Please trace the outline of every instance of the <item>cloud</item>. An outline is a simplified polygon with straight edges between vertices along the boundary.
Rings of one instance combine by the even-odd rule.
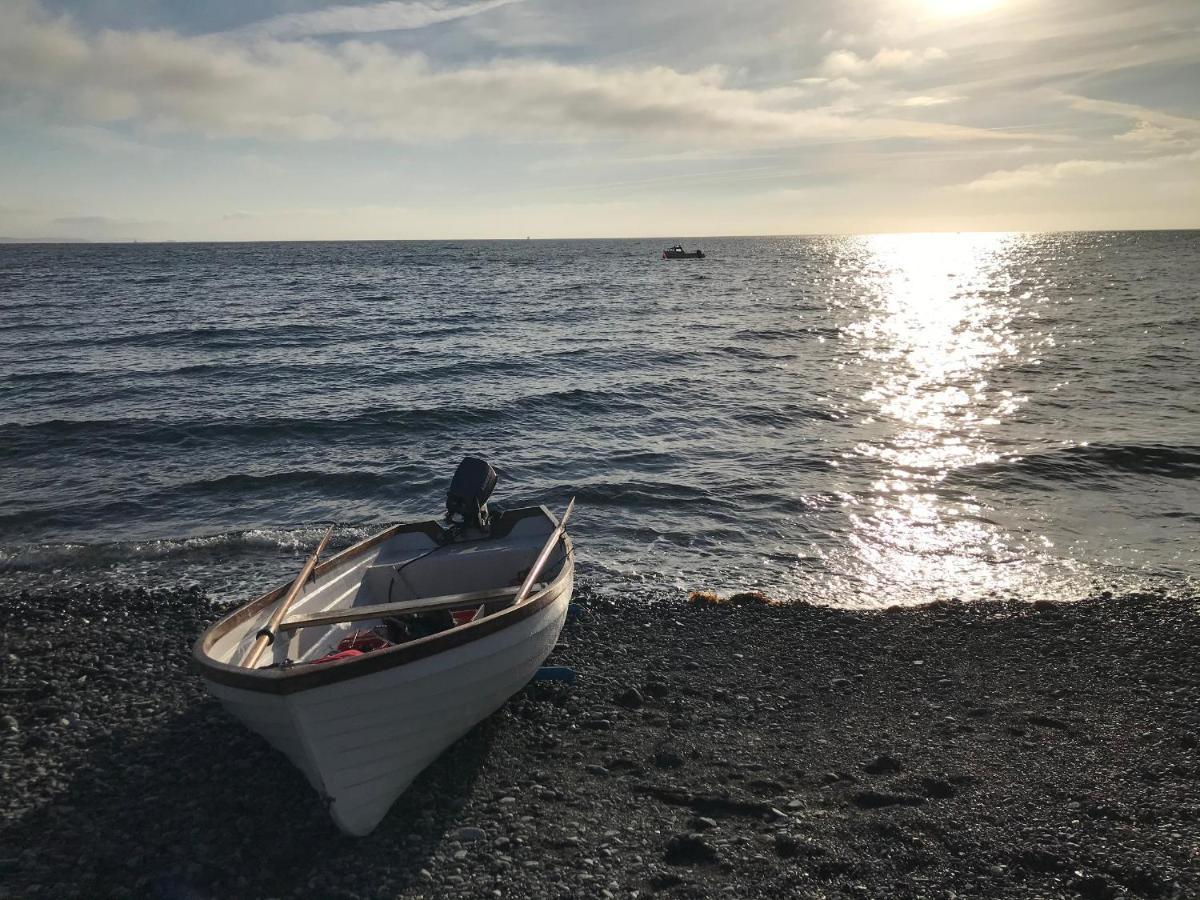
[[[1180,116],[1134,104],[1096,99],[1070,94],[1055,94],[1056,97],[1068,103],[1074,109],[1136,120],[1141,123],[1175,131],[1200,135],[1200,119]]]
[[[239,31],[256,36],[286,38],[341,34],[355,34],[418,29],[433,25],[469,17],[523,0],[477,0],[462,5],[450,6],[443,3],[403,2],[384,2],[368,5],[338,5],[308,12],[284,14],[245,26]]]
[[[121,155],[138,157],[160,163],[169,155],[164,149],[126,138],[107,129],[91,125],[72,125],[70,126],[57,126],[51,129],[52,134],[68,142],[78,144],[97,152],[110,155]]]
[[[1114,136],[1115,140],[1127,142],[1155,149],[1164,149],[1170,147],[1185,147],[1194,143],[1180,135],[1177,131],[1150,123],[1141,119],[1133,129]]]
[[[960,101],[965,98],[960,96],[950,95],[916,95],[894,100],[894,105],[905,107],[925,108],[938,106],[946,104]]]
[[[1147,159],[1117,160],[1077,159],[1048,164],[1035,164],[1007,170],[998,170],[987,174],[963,186],[966,190],[986,192],[998,192],[1050,186],[1062,181],[1115,173],[1153,170],[1200,161],[1200,150],[1189,153],[1167,155]]]
[[[130,224],[111,217],[98,215],[85,215],[83,216],[73,216],[59,217],[52,220],[54,224],[59,225],[93,227],[106,227]]]
[[[830,78],[849,77],[863,77],[882,73],[915,69],[932,62],[946,59],[947,55],[942,49],[931,47],[920,52],[904,49],[885,48],[878,51],[872,57],[864,58],[849,50],[841,49],[828,54],[821,64],[821,72]]]
[[[233,38],[227,35],[187,37],[164,31],[105,31],[86,35],[67,17],[50,17],[28,2],[0,10],[0,77],[10,101],[44,106],[48,112],[104,122],[130,122],[152,130],[195,132],[214,138],[260,138],[289,140],[382,139],[406,144],[455,140],[480,135],[507,140],[576,140],[637,138],[674,143],[699,141],[751,145],[907,138],[933,140],[1014,140],[1030,136],[955,125],[855,114],[824,108],[797,108],[796,93],[731,87],[726,70],[714,67],[685,73],[663,66],[612,69],[525,60],[502,60],[450,69],[436,69],[421,55],[401,55],[380,44],[351,41],[329,46],[307,41]],[[881,51],[866,64],[877,69],[912,64],[905,51]],[[935,58],[941,52],[925,51],[921,59]]]

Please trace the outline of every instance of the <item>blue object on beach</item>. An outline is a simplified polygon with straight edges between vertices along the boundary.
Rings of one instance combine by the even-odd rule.
[[[576,674],[573,668],[566,666],[542,666],[537,671],[532,680],[535,681],[550,681],[566,683],[570,684],[575,682]]]
[[[566,621],[570,622],[576,620],[581,614],[582,610],[579,604],[571,602],[568,606]]]

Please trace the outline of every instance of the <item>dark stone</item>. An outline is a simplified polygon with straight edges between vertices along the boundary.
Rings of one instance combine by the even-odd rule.
[[[646,683],[645,690],[646,695],[655,699],[664,699],[670,692],[669,685],[662,681],[651,681]]]
[[[1068,723],[1056,718],[1040,714],[1032,714],[1027,717],[1027,721],[1031,724],[1037,726],[1046,727],[1058,730],[1068,730],[1070,727]]]
[[[1091,875],[1076,880],[1072,886],[1085,900],[1109,900],[1116,896],[1117,888],[1102,875]]]
[[[644,701],[643,695],[635,688],[631,686],[625,689],[614,698],[614,702],[623,707],[630,709],[635,709],[639,708],[643,705]]]
[[[681,833],[673,836],[667,843],[664,858],[667,863],[673,865],[714,864],[719,861],[719,854],[716,847],[707,841],[700,833]]]
[[[1033,847],[1020,850],[1014,858],[1017,863],[1029,870],[1043,872],[1055,872],[1064,870],[1067,866],[1066,862],[1056,854],[1042,848]]]
[[[863,765],[863,770],[868,774],[874,775],[899,773],[902,769],[902,764],[894,757],[885,753],[879,755],[869,762]]]
[[[652,889],[659,891],[676,887],[684,883],[684,879],[677,874],[672,872],[657,872],[649,878],[649,883]]]
[[[852,803],[862,809],[874,809],[897,805],[916,806],[924,804],[925,798],[921,796],[882,792],[871,790],[856,791],[850,798]]]
[[[922,788],[926,796],[935,799],[949,799],[955,797],[957,793],[957,789],[952,784],[945,780],[931,777],[922,777],[921,782]]]
[[[835,858],[833,859],[824,859],[818,862],[815,868],[815,872],[818,877],[824,880],[828,880],[849,874],[854,871],[854,863],[848,860]]]
[[[659,750],[655,753],[654,760],[655,765],[659,768],[666,769],[675,769],[684,766],[684,759],[678,752],[670,748],[664,748]]]
[[[798,855],[800,846],[800,841],[794,836],[781,832],[776,834],[774,844],[777,855],[785,859],[792,858]]]

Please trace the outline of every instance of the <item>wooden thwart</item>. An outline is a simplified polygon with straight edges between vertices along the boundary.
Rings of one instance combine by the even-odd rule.
[[[352,607],[302,615],[279,624],[279,631],[284,632],[307,627],[322,626],[407,614],[466,608],[492,602],[513,600],[521,589],[514,587],[509,587],[472,592],[439,596],[423,599]],[[547,587],[544,583],[533,586],[534,593]]]

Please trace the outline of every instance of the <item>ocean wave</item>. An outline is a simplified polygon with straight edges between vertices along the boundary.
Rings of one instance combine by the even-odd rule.
[[[103,335],[83,335],[41,342],[42,349],[64,349],[81,346],[94,347],[126,347],[146,349],[196,348],[210,350],[306,346],[319,339],[322,345],[327,345],[336,334],[339,326],[335,322],[318,325],[302,323],[281,323],[268,326],[177,328]]]
[[[626,509],[645,509],[674,507],[682,503],[700,502],[720,506],[732,504],[730,500],[703,487],[691,484],[665,481],[652,482],[636,480],[583,482],[573,491],[580,506],[619,507]]]
[[[34,423],[5,423],[10,454],[60,452],[65,449],[109,452],[114,446],[195,446],[304,438],[329,441],[352,437],[361,442],[379,435],[422,434],[469,426],[477,427],[532,415],[542,418],[559,413],[571,413],[574,417],[623,411],[644,412],[648,405],[634,397],[637,385],[621,391],[574,388],[526,395],[499,403],[471,405],[466,403],[415,409],[374,409],[343,417],[325,416],[236,418],[198,418],[170,421],[142,418],[100,419],[55,419]],[[646,398],[656,397],[662,386],[644,384]]]
[[[1101,443],[1081,445],[1011,457],[998,462],[986,463],[958,470],[963,474],[1005,477],[1026,477],[1040,480],[1074,482],[1120,474],[1144,475],[1178,479],[1200,478],[1200,446],[1149,444],[1113,444]]]
[[[56,568],[101,568],[116,564],[131,564],[158,561],[180,562],[184,561],[223,560],[241,555],[274,555],[309,552],[323,537],[328,524],[312,524],[291,528],[259,528],[188,537],[89,544],[85,543],[34,543],[0,547],[0,573],[27,570],[46,570]],[[331,554],[383,529],[385,525],[370,526],[338,524],[329,544]]]
[[[312,488],[326,494],[380,487],[398,482],[399,476],[394,472],[386,474],[363,470],[345,471],[292,470],[266,474],[230,474],[212,478],[194,480],[172,489],[173,496],[180,493],[198,495],[229,494],[243,494],[250,493],[259,496],[283,489],[297,489]],[[411,484],[410,478],[404,484]]]
[[[732,415],[733,419],[744,424],[775,427],[786,427],[802,420],[835,421],[842,417],[830,410],[793,403],[787,403],[776,407],[754,406],[745,407]]]

